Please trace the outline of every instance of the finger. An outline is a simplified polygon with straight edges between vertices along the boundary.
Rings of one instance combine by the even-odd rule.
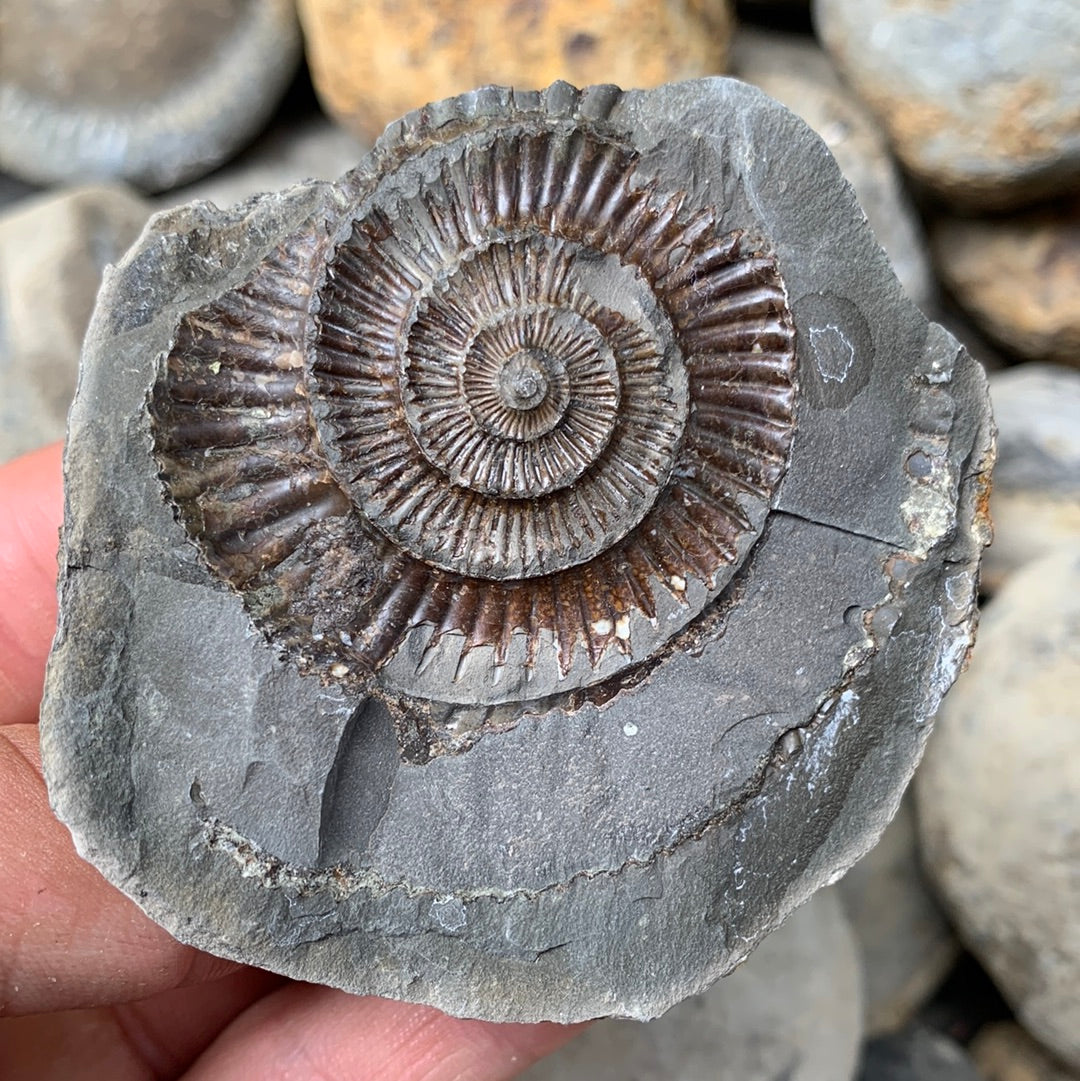
[[[350,995],[327,988],[292,983],[256,1003],[229,1026],[185,1076],[183,1081],[245,1081],[256,1076],[261,1081],[314,1081],[332,1077],[360,1081],[497,1081],[512,1077],[574,1035],[582,1026],[499,1024],[456,1019],[431,1008]]]
[[[206,985],[171,990],[136,1003],[101,1008],[32,1015],[0,1021],[0,1077],[8,1081],[146,1081],[178,1077],[231,1019],[282,982],[282,978],[247,967]]]
[[[0,729],[0,866],[3,870],[3,887],[0,891],[0,1016],[116,1003],[141,998],[175,987],[219,977],[237,966],[182,945],[146,917],[76,853],[68,831],[52,814],[41,774],[35,725],[11,725]]]
[[[45,663],[56,624],[56,587],[58,536],[62,510],[61,448],[57,443],[0,467],[0,725],[36,721],[43,683]]]

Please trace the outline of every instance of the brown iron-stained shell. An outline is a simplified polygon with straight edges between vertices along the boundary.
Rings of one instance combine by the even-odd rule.
[[[778,262],[764,239],[739,231],[718,208],[655,182],[632,145],[606,119],[615,96],[601,87],[586,97],[559,83],[546,92],[523,97],[478,133],[468,122],[424,124],[383,138],[373,172],[349,176],[340,218],[316,218],[287,240],[245,285],[183,319],[152,396],[156,450],[168,496],[211,567],[241,594],[266,634],[326,680],[376,681],[394,692],[448,702],[493,703],[539,698],[591,685],[651,656],[716,598],[757,538],[786,465],[795,425],[794,332]]]

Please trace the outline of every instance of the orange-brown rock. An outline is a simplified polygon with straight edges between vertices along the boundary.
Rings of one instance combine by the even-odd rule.
[[[987,1081],[1080,1081],[1080,1074],[1075,1073],[1059,1062],[1018,1025],[1012,1022],[1001,1022],[982,1028],[970,1047],[973,1059]]]
[[[941,219],[932,230],[932,249],[939,274],[960,305],[985,333],[1024,359],[1056,362],[1080,366],[1080,200],[1067,207],[993,219]]]
[[[377,135],[388,122],[423,104],[488,83],[536,88],[562,78],[576,85],[611,82],[626,88],[642,88],[724,71],[733,20],[728,0],[626,0],[620,3],[584,3],[571,0],[492,0],[482,3],[451,0],[299,0],[309,62],[316,88],[326,108],[346,125],[366,137]]]

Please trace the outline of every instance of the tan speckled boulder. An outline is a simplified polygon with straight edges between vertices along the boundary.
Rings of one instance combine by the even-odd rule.
[[[340,121],[363,136],[377,135],[390,120],[425,103],[488,83],[533,88],[562,78],[578,86],[611,82],[626,88],[644,88],[724,71],[733,19],[728,0],[627,0],[619,4],[593,4],[556,0],[541,4],[504,0],[473,4],[460,0],[402,0],[300,0],[299,7],[312,75],[323,103]]]

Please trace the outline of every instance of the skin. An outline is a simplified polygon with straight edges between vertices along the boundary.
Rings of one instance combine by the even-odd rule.
[[[571,1037],[578,1026],[496,1024],[452,1018],[435,1010],[298,983],[214,957],[174,941],[76,854],[67,830],[52,814],[40,769],[37,716],[46,660],[56,620],[56,549],[62,509],[60,449],[57,444],[0,467],[0,923],[0,1076],[7,1081],[75,1081],[79,1079],[221,1081],[258,1078],[262,1081],[367,1081],[498,1081],[512,1077]]]

